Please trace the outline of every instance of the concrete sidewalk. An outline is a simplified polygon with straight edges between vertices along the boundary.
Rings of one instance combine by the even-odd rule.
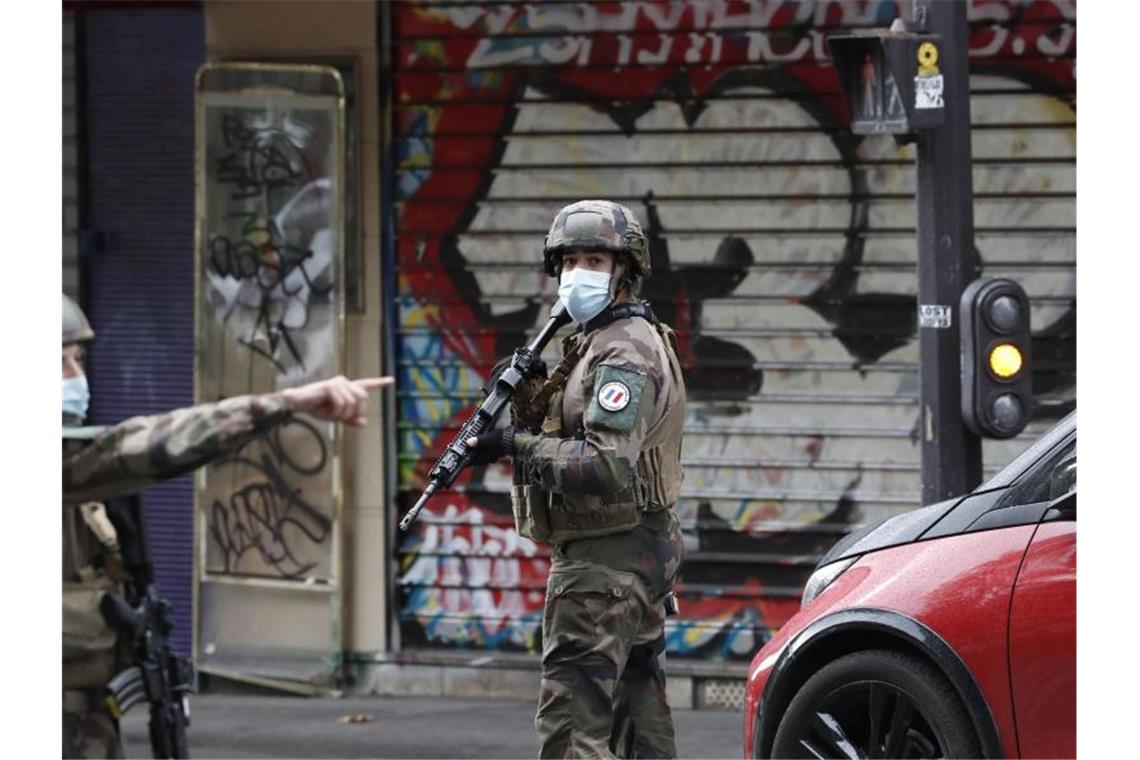
[[[190,754],[196,760],[222,758],[534,758],[538,753],[533,724],[535,701],[483,699],[366,697],[324,698],[208,693],[191,698]],[[673,710],[680,758],[741,758],[743,721],[740,711],[708,710]],[[151,758],[145,705],[140,705],[122,720],[128,758]],[[358,716],[367,722],[350,723],[342,721],[348,716]]]

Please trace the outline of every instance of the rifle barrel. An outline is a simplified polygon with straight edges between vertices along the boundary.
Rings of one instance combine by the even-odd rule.
[[[436,491],[437,483],[432,480],[428,485],[413,507],[400,522],[399,526],[402,531],[406,531],[431,496]]]

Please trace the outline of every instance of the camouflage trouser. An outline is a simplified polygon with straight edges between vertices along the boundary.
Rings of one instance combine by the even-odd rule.
[[[103,700],[103,694],[101,690],[67,690],[63,692],[62,735],[62,750],[64,758],[125,758],[121,742],[118,723],[112,716]]]
[[[543,620],[543,666],[536,726],[541,742],[540,757],[676,757],[674,730],[665,690],[664,593],[670,589],[681,559],[680,529],[672,515],[664,533],[640,527],[627,534],[572,542],[555,550]]]

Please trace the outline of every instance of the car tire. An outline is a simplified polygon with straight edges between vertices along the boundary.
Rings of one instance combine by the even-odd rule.
[[[901,758],[905,757],[980,758],[980,745],[967,710],[949,680],[931,664],[915,655],[890,650],[868,650],[845,655],[826,665],[808,679],[793,697],[777,728],[770,756],[775,758],[852,757]]]

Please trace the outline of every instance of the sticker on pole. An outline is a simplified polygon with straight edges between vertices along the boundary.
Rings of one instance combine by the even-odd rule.
[[[947,329],[951,328],[952,316],[951,306],[939,305],[921,304],[919,307],[919,328]]]
[[[600,389],[597,396],[598,404],[607,411],[614,412],[622,410],[629,404],[631,395],[630,391],[627,385],[620,381],[612,381],[604,384]]]
[[[938,61],[939,63],[939,52],[937,47],[932,41],[925,41],[918,47],[917,52],[918,74],[922,77],[930,77],[939,74]]]
[[[918,76],[914,77],[915,91],[915,109],[939,109],[944,107],[943,97],[944,83],[943,76],[939,74],[932,76]]]

